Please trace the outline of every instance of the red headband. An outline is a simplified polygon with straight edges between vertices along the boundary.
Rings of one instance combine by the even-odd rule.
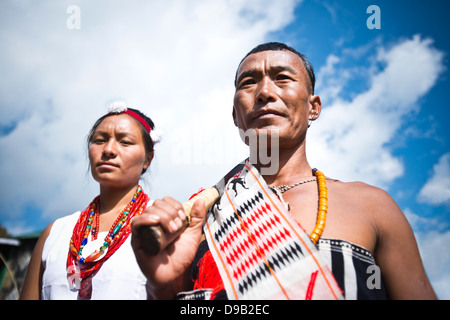
[[[149,133],[151,132],[151,128],[149,124],[139,115],[135,112],[131,110],[128,109],[123,112],[131,116],[140,122],[146,129]]]

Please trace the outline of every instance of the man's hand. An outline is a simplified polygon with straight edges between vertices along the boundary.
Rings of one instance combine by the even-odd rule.
[[[203,200],[197,200],[194,204],[191,211],[191,216],[192,220],[190,226],[171,243],[156,256],[149,256],[143,251],[139,236],[139,228],[143,226],[153,226],[159,224],[170,238],[172,235],[176,235],[182,228],[182,222],[186,217],[181,203],[168,196],[160,200],[155,200],[152,206],[146,208],[143,214],[134,218],[131,223],[132,231],[132,236],[131,243],[136,256],[137,261],[142,271],[148,280],[148,290],[151,297],[158,299],[174,299],[177,293],[183,290],[183,277],[185,272],[191,264],[197,250],[201,237],[201,232],[206,213],[205,205]]]

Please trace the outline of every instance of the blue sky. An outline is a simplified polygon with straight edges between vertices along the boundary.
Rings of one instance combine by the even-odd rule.
[[[153,199],[167,195],[183,200],[200,187],[212,184],[247,153],[232,123],[231,113],[234,73],[240,59],[254,46],[264,41],[283,41],[304,53],[313,64],[317,79],[316,91],[323,99],[322,117],[311,125],[307,145],[310,163],[331,176],[345,181],[360,180],[386,189],[402,209],[413,227],[427,272],[440,298],[450,299],[450,253],[446,246],[450,238],[450,157],[448,120],[450,43],[448,39],[450,2],[446,1],[381,1],[349,0],[343,1],[293,0],[137,1],[48,1],[41,3],[21,0],[0,2],[0,70],[3,76],[0,80],[0,223],[15,235],[42,229],[55,219],[84,208],[98,192],[98,185],[89,177],[84,139],[92,123],[104,113],[108,102],[120,98],[146,112],[165,133],[162,143],[158,146],[154,162],[142,184]],[[381,29],[368,29],[366,22],[371,15],[365,12],[370,4],[380,7]],[[72,18],[71,4],[80,11],[79,25]]]
[[[450,3],[443,1],[432,1],[425,3],[421,1],[367,1],[349,0],[344,2],[340,1],[305,1],[296,8],[294,21],[282,30],[270,34],[269,39],[286,41],[306,54],[316,68],[316,73],[326,62],[327,57],[334,55],[340,58],[341,69],[347,69],[370,64],[380,46],[388,48],[406,39],[410,39],[418,35],[423,39],[432,39],[433,46],[444,54],[442,64],[444,68],[439,77],[426,93],[417,98],[417,108],[411,108],[402,121],[394,139],[389,140],[386,145],[395,157],[401,159],[405,173],[385,185],[401,207],[409,207],[423,217],[439,217],[442,221],[442,229],[448,229],[450,220],[448,194],[448,184],[443,183],[441,191],[448,196],[437,206],[415,199],[423,186],[433,173],[433,166],[439,162],[439,158],[450,151],[449,145],[450,129],[446,123],[450,118],[450,110],[445,102],[449,100],[448,57],[450,42],[445,31],[450,30],[450,22],[445,14],[450,7]],[[369,84],[365,74],[352,74],[353,78],[349,80],[338,97],[351,100],[352,95],[365,90]],[[381,10],[381,29],[367,29],[366,20],[372,14],[366,14],[366,8],[372,4],[377,4]],[[346,51],[360,49],[365,51],[363,55],[358,57],[346,54]],[[327,105],[323,106],[325,113]]]

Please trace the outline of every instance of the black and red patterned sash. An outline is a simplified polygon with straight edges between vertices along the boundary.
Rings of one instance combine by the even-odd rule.
[[[290,215],[281,202],[269,188],[255,167],[247,161],[242,171],[227,182],[223,195],[210,211],[204,228],[209,247],[216,263],[229,298],[236,299],[342,299],[342,294],[329,268],[322,260],[319,253],[306,233]]]

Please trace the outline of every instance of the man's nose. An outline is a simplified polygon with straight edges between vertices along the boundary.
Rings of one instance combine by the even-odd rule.
[[[264,77],[259,83],[256,98],[258,103],[263,103],[274,102],[276,99],[275,89],[273,81],[268,77]]]

